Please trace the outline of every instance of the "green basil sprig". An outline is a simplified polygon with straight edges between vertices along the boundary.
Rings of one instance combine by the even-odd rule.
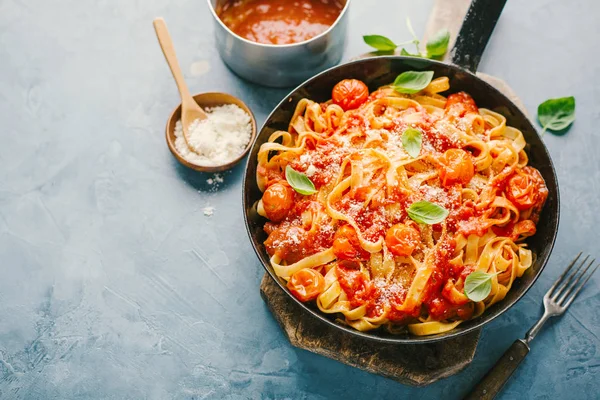
[[[398,46],[394,42],[388,38],[384,36],[378,35],[364,35],[363,38],[364,42],[370,46],[380,51],[391,51],[395,50]]]
[[[575,98],[572,96],[546,100],[538,106],[538,120],[543,128],[542,135],[547,130],[560,131],[569,127],[575,121]]]
[[[464,292],[467,297],[472,301],[477,302],[485,300],[488,296],[491,290],[492,284],[492,278],[499,274],[490,274],[479,270],[473,272],[468,275],[465,281],[464,288]]]
[[[299,193],[303,195],[309,195],[313,194],[317,192],[313,183],[305,174],[297,171],[288,165],[286,166],[285,175],[287,181],[294,190]]]
[[[414,39],[398,44],[394,43],[392,40],[384,36],[378,35],[367,35],[363,36],[363,39],[366,44],[380,51],[393,51],[402,46],[409,44],[414,44],[416,48],[416,53],[409,53],[406,49],[402,48],[400,54],[405,56],[435,58],[441,58],[446,52],[449,44],[450,34],[447,29],[442,29],[432,36],[430,40],[426,44],[426,53],[421,52],[419,48],[420,42],[415,33],[409,18],[407,16],[406,21],[407,28]]]
[[[448,215],[450,212],[443,207],[433,203],[426,201],[420,201],[413,203],[410,207],[406,209],[409,217],[416,222],[431,225],[436,224],[442,222]]]
[[[419,129],[411,128],[407,128],[402,135],[402,145],[408,154],[413,158],[418,157],[421,149],[422,141],[422,134]]]
[[[429,85],[434,75],[433,71],[407,71],[400,74],[396,79],[393,84],[394,90],[400,93],[409,94],[413,94],[418,92],[422,90]]]

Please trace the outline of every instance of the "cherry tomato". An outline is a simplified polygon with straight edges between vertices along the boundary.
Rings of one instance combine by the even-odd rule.
[[[370,257],[370,253],[361,248],[358,237],[353,227],[349,225],[344,225],[339,229],[337,230],[334,236],[333,251],[338,260],[364,260]]]
[[[414,228],[404,224],[400,223],[393,226],[387,231],[385,239],[387,248],[389,249],[391,253],[397,256],[410,256],[420,242],[420,236],[418,231]]]
[[[544,203],[548,193],[545,183],[538,170],[534,168],[527,166],[517,172],[508,179],[506,190],[506,196],[515,206],[518,210],[524,210],[529,209],[535,206],[540,206]]]
[[[441,164],[439,171],[439,174],[442,185],[446,187],[456,184],[467,185],[473,177],[475,172],[472,160],[472,156],[465,151],[460,149],[448,149],[439,160]]]
[[[306,268],[300,270],[293,274],[287,284],[288,288],[296,298],[303,302],[306,302],[314,299],[324,290],[325,286],[324,278],[321,273],[313,269]]]
[[[473,98],[468,94],[464,92],[459,92],[448,96],[445,106],[445,113],[451,115],[458,117],[462,117],[466,114],[472,112],[479,113],[478,108]]]
[[[278,182],[269,186],[265,191],[262,198],[263,206],[267,216],[272,221],[281,221],[286,217],[293,205],[294,197],[294,193],[292,188],[282,183]]]
[[[333,102],[341,107],[345,111],[357,108],[367,100],[369,95],[368,87],[360,80],[352,79],[345,79],[336,84],[332,92],[332,98]]]
[[[430,317],[434,320],[442,320],[457,317],[464,320],[471,318],[474,308],[472,302],[462,305],[454,305],[443,297],[436,297],[427,303],[427,306]]]

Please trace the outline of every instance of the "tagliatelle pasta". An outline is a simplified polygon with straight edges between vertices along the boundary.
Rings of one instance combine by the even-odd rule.
[[[461,92],[444,97],[440,93],[451,90],[447,77],[439,77],[418,93],[400,94],[391,86],[383,86],[370,94],[361,81],[345,80],[336,85],[330,101],[321,104],[305,98],[299,101],[287,131],[274,132],[258,153],[257,182],[264,195],[257,205],[258,212],[267,218],[265,246],[275,272],[300,301],[314,301],[323,313],[339,315],[344,323],[362,332],[383,327],[392,332],[407,328],[414,335],[430,335],[454,329],[461,322],[481,315],[486,308],[503,299],[513,284],[532,264],[532,255],[523,239],[535,233],[539,215],[547,196],[547,189],[539,172],[528,164],[524,137],[520,131],[507,125],[503,116],[490,110],[479,108],[468,94]],[[491,274],[491,290],[483,301],[472,301],[464,291],[465,280],[474,270]],[[286,168],[305,175],[314,187],[307,196],[294,191],[286,179]],[[418,213],[427,213],[427,207],[437,209],[440,219],[428,221]],[[417,203],[426,205],[425,210],[409,213]]]

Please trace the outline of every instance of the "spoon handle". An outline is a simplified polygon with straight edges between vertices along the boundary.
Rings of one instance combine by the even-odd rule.
[[[176,55],[173,43],[165,22],[163,18],[159,17],[152,22],[161,48],[175,80],[181,97],[182,103],[186,103],[190,101],[195,103],[184,80],[184,78],[179,64]]]

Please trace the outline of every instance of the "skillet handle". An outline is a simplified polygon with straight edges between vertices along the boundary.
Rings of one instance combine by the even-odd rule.
[[[477,385],[463,400],[493,400],[518,367],[530,350],[528,344],[523,340],[520,339],[515,341]]]
[[[470,7],[465,16],[463,23],[456,39],[455,45],[451,51],[451,62],[456,65],[475,73],[489,39],[499,18],[505,4],[507,0],[472,0]]]

